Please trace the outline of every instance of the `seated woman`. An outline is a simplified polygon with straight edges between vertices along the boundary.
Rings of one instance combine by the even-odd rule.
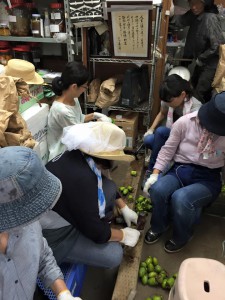
[[[63,261],[72,262],[107,268],[117,267],[121,262],[123,255],[122,244],[134,247],[139,239],[140,232],[134,229],[128,227],[121,229],[115,229],[110,226],[114,205],[120,208],[122,214],[128,226],[137,223],[137,214],[126,205],[117,191],[116,183],[102,175],[102,170],[110,168],[113,160],[130,162],[135,158],[130,155],[126,155],[123,151],[126,141],[125,132],[113,124],[105,122],[90,122],[85,124],[79,124],[65,128],[62,140],[69,150],[55,158],[46,165],[47,169],[60,179],[62,186],[62,193],[58,202],[51,213],[46,215],[41,221],[44,235],[53,251],[55,258],[59,264]]]
[[[161,108],[153,123],[144,136],[144,143],[146,147],[152,150],[148,167],[146,171],[145,176],[143,183],[143,187],[148,178],[151,174],[158,154],[161,148],[165,143],[169,136],[172,124],[181,116],[199,109],[202,103],[195,98],[191,96],[193,92],[190,83],[177,74],[172,74],[167,77],[162,83],[160,87],[159,94],[161,100]],[[161,126],[157,128],[158,125],[166,118],[166,126]]]
[[[166,252],[176,252],[182,249],[191,238],[193,234],[193,229],[196,218],[202,210],[202,208],[212,203],[217,197],[221,190],[221,169],[224,165],[225,153],[225,92],[215,95],[212,99],[201,107],[198,112],[193,112],[182,117],[174,123],[167,141],[160,151],[152,174],[145,184],[144,192],[149,193],[153,204],[153,210],[151,220],[151,227],[147,232],[145,238],[145,243],[150,244],[155,243],[159,238],[167,229],[172,217],[173,229],[173,233],[171,239],[166,242],[164,248]],[[159,175],[171,160],[175,162],[169,171],[163,176],[158,179]]]
[[[103,114],[96,112],[85,115],[82,113],[78,98],[82,93],[88,89],[88,85],[89,73],[85,66],[80,62],[74,61],[68,63],[62,73],[61,77],[57,77],[53,79],[52,84],[52,89],[58,97],[53,103],[48,116],[48,125],[47,138],[49,153],[49,160],[53,159],[56,156],[64,151],[64,146],[60,141],[62,136],[64,127],[90,121],[95,119],[99,119],[101,121],[111,122],[111,119]]]

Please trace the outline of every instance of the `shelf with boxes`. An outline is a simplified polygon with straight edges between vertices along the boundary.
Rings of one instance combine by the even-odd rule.
[[[92,55],[91,50],[88,50],[88,64],[94,78],[101,76],[104,72],[105,77],[115,73],[115,70],[119,69],[118,74],[123,73],[124,76],[122,86],[120,97],[117,103],[108,106],[106,111],[117,110],[124,112],[125,111],[130,111],[142,113],[148,116],[145,119],[145,125],[149,123],[150,113],[154,84],[156,57],[156,47],[158,42],[160,18],[161,18],[161,4],[153,5],[151,2],[143,4],[148,6],[144,7],[147,11],[151,11],[150,17],[153,10],[155,18],[154,21],[155,26],[152,35],[152,25],[153,21],[151,17],[149,18],[149,22],[146,30],[148,31],[148,38],[144,41],[151,46],[151,38],[153,38],[151,49],[148,49],[149,53],[145,58],[144,54],[143,57],[132,57],[132,53],[129,55],[115,55],[117,50],[112,50],[112,43],[115,47],[115,32],[114,35],[114,42],[112,37],[110,37],[113,33],[109,33],[109,39],[111,43],[110,50],[108,51],[111,55],[102,56],[95,53]],[[132,17],[132,13],[130,11],[126,12],[126,6],[122,8],[121,19]],[[91,108],[95,109],[102,108],[94,103],[88,102],[86,96],[85,109]],[[109,12],[113,12],[113,6],[111,6]],[[109,26],[111,31],[113,27],[116,24]],[[89,39],[89,46],[93,44]],[[126,24],[124,24],[125,28],[129,31]],[[120,16],[118,13],[117,15],[120,21]],[[96,46],[96,50],[100,48]],[[119,66],[123,64],[123,68]],[[103,46],[105,41],[102,42]],[[123,46],[127,49],[126,45]],[[145,15],[145,10],[143,14]]]
[[[113,110],[127,111],[131,110],[135,112],[139,112],[144,113],[147,111],[148,107],[148,102],[146,102],[148,101],[144,102],[138,106],[131,109],[131,108],[121,106],[117,106],[115,105],[107,107],[108,111]],[[91,109],[96,110],[100,108],[95,105],[96,104],[86,103],[86,104],[86,108],[93,108]]]

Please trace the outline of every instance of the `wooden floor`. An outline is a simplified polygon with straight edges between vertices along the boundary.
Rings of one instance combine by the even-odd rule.
[[[119,269],[112,297],[112,300],[122,300],[133,299],[132,297],[135,295],[136,291],[138,276],[138,272],[142,251],[144,235],[141,235],[138,244],[134,248],[128,247],[124,247],[124,257]],[[122,179],[118,174],[126,169],[127,165],[120,164],[117,171],[112,176],[116,182],[118,186],[126,186],[131,185],[134,190],[132,194],[134,199],[138,196],[139,189],[143,171],[144,161],[143,156],[131,163],[127,170],[126,175],[122,182],[117,182]],[[137,171],[137,177],[131,176],[130,171],[133,170]],[[132,209],[135,203],[130,203],[132,204],[128,204]]]

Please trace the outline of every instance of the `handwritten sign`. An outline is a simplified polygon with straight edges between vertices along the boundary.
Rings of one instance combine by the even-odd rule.
[[[148,11],[131,11],[127,12],[112,12],[112,25],[113,33],[114,55],[117,56],[122,56],[143,57],[148,57],[148,41],[149,19],[149,15]]]

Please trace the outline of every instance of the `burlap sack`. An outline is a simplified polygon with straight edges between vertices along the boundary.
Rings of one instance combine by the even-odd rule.
[[[225,77],[223,77],[218,87],[215,88],[215,89],[217,92],[218,93],[225,91]]]
[[[87,98],[87,102],[92,103],[94,103],[96,100],[99,94],[101,82],[102,81],[98,78],[94,78],[96,79],[93,79],[89,85]]]
[[[17,112],[19,108],[18,95],[16,86],[13,78],[9,76],[5,76],[1,75],[0,78],[0,109],[3,110],[10,112]]]
[[[220,44],[219,51],[219,56],[220,56],[216,71],[213,82],[212,83],[212,87],[213,87],[218,91],[217,89],[220,87],[222,79],[225,77],[225,44],[221,45]]]
[[[3,110],[0,109],[0,147],[6,147],[7,145],[7,143],[5,137],[5,132],[8,126],[9,121],[10,117],[10,116],[14,113]]]
[[[35,141],[32,136],[30,131],[27,128],[26,123],[21,116],[18,111],[19,107],[19,103],[18,94],[17,88],[13,78],[9,76],[0,76],[0,137],[0,147],[13,146],[26,146],[30,148],[33,148],[35,144]],[[29,88],[27,89],[28,85],[20,80],[16,81],[22,84],[20,84],[19,92],[20,94],[29,92]]]
[[[122,81],[120,76],[116,77],[110,78],[102,82],[101,86],[100,87],[100,92],[98,96],[97,100],[95,104],[97,106],[100,108],[106,108],[110,106],[114,105],[119,101],[122,87]]]

